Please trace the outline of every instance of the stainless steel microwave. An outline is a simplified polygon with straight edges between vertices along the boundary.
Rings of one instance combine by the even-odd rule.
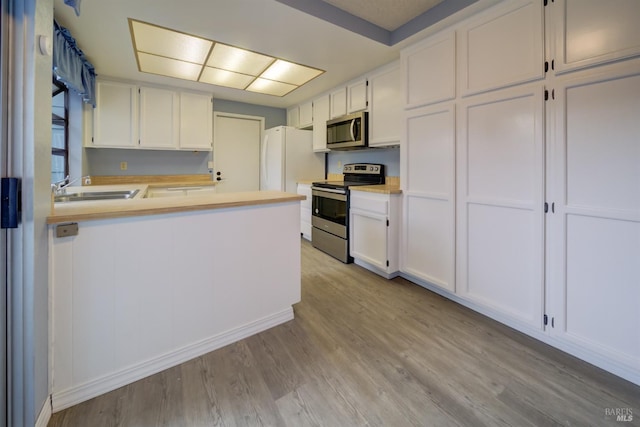
[[[334,150],[347,150],[361,148],[366,148],[368,145],[368,112],[359,112],[344,116],[327,121],[327,148]]]

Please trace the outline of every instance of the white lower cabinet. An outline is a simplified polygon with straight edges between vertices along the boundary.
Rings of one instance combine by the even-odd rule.
[[[399,275],[398,258],[398,242],[401,198],[399,194],[381,194],[357,191],[351,191],[349,215],[350,226],[349,235],[350,253],[356,263],[386,278],[391,278]]]
[[[306,196],[305,200],[301,201],[301,221],[300,225],[302,237],[310,241],[311,241],[311,232],[312,224],[311,226],[312,215],[311,208],[312,204],[311,200],[312,200],[311,184],[306,184],[298,183],[297,188],[297,194]]]

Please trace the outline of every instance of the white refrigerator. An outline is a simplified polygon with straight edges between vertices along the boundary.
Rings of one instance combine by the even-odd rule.
[[[302,130],[286,126],[278,126],[265,131],[261,149],[260,190],[272,190],[296,193],[297,181],[302,180],[323,180],[325,175],[325,158],[324,153],[314,153],[312,145],[312,130]]]

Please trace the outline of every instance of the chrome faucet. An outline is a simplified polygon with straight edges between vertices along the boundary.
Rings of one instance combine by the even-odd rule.
[[[83,179],[83,183],[87,185],[91,183],[91,178],[89,175],[77,178],[73,180],[69,181],[70,176],[68,174],[64,179],[55,183],[51,184],[52,192],[56,195],[66,194],[66,188],[81,179]]]

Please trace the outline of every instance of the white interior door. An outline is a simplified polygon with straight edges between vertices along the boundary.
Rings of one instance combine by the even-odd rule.
[[[218,183],[216,191],[220,193],[227,192],[258,191],[260,182],[260,146],[261,136],[264,129],[264,118],[260,117],[214,112],[214,144],[213,148],[214,178]]]

